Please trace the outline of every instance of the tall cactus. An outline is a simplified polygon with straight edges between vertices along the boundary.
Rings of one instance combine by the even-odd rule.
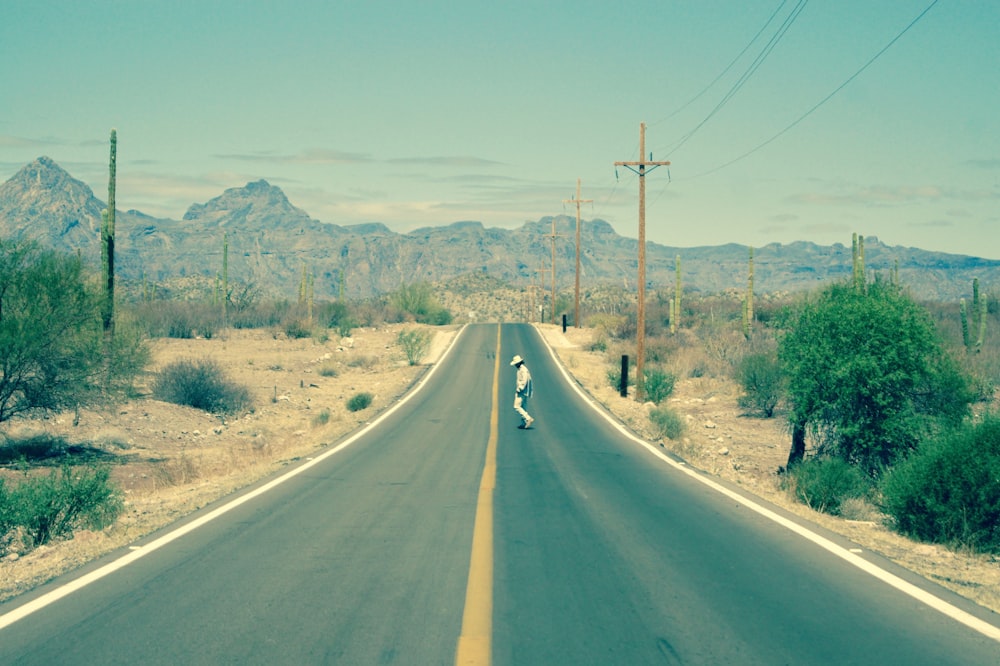
[[[752,335],[752,324],[754,316],[754,272],[753,247],[749,247],[749,261],[748,282],[746,295],[744,300],[743,315],[743,332],[745,337],[749,340]]]
[[[866,284],[864,250],[864,237],[854,233],[853,236],[853,244],[852,254],[853,266],[852,279],[856,289],[865,290]]]
[[[229,247],[228,242],[228,233],[224,231],[223,242],[223,254],[222,277],[221,307],[222,309],[223,325],[228,327],[229,280],[228,251]]]
[[[104,296],[101,312],[104,331],[107,336],[113,336],[114,316],[114,257],[116,173],[116,159],[117,139],[116,130],[112,129],[110,135],[109,179],[107,208],[102,213],[101,241]]]
[[[987,300],[980,292],[978,277],[973,279],[973,294],[971,307],[968,306],[964,298],[960,299],[960,312],[963,342],[968,353],[976,353],[980,352],[984,341],[988,314]],[[973,334],[977,335],[976,340],[972,339]]]
[[[679,327],[680,321],[682,287],[681,280],[681,259],[680,255],[676,255],[675,262],[675,285],[674,296],[671,301],[670,324],[670,329],[671,333],[676,333]]]

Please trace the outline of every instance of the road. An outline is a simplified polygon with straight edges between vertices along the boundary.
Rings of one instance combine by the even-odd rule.
[[[448,664],[461,663],[528,664],[1000,664],[1000,640],[994,615],[869,554],[856,555],[830,535],[783,524],[780,511],[730,490],[657,454],[616,428],[573,389],[533,328],[513,324],[468,326],[416,392],[368,431],[346,439],[296,470],[202,511],[171,529],[0,606],[0,664]],[[534,377],[533,429],[519,431],[512,405],[514,376],[507,360],[516,353],[525,357]],[[944,613],[906,592],[911,586],[942,599]],[[863,569],[876,565],[880,578]]]

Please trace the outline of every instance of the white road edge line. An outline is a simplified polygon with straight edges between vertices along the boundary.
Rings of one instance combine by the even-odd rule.
[[[683,464],[679,463],[663,453],[654,445],[634,435],[592,399],[569,374],[544,335],[536,330],[566,381],[581,398],[623,435],[644,447],[651,453],[672,467],[714,490],[738,502],[745,507],[805,538],[843,560],[931,608],[1000,643],[1000,628],[984,621],[864,559],[818,534],[758,504],[747,497],[713,481]]]
[[[463,325],[445,350],[421,380],[396,403],[363,428],[335,447],[263,485],[160,537],[87,574],[53,590],[5,614],[0,617],[0,631],[26,617],[108,575],[125,567],[246,503],[262,495],[350,446],[407,402],[422,389],[435,373],[467,327]]]

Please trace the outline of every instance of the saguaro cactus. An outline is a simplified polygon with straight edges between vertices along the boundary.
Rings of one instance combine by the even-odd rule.
[[[853,249],[852,253],[853,265],[853,283],[856,288],[864,290],[866,284],[864,250],[864,237],[855,233],[853,236]]]
[[[973,295],[970,314],[965,298],[960,299],[960,311],[963,342],[968,353],[978,353],[981,349],[985,338],[986,322],[988,314],[987,299],[980,294],[979,281],[977,277],[973,279]],[[973,331],[976,335],[976,340],[972,340]]]
[[[228,277],[228,233],[224,231],[223,244],[222,286],[221,301],[223,322],[223,326],[228,325],[228,310],[229,292]]]
[[[744,301],[743,316],[743,332],[748,341],[752,335],[752,325],[754,314],[754,305],[753,301],[754,297],[754,272],[753,247],[749,247],[749,260],[748,281],[747,290]]]
[[[671,301],[670,324],[671,333],[676,333],[679,327],[682,288],[681,279],[681,259],[680,255],[676,255],[675,262],[675,290],[674,297]]]
[[[110,136],[109,182],[108,191],[108,206],[102,213],[101,239],[103,279],[105,292],[102,307],[102,322],[105,333],[109,336],[113,335],[114,309],[114,240],[115,230],[116,158],[117,137],[116,130],[112,128]]]

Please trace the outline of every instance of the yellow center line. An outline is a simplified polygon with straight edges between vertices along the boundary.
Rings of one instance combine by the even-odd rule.
[[[491,661],[493,582],[493,493],[495,488],[499,409],[500,335],[500,326],[498,325],[497,333],[490,428],[485,464],[478,494],[466,595],[461,632],[458,642],[455,665],[489,665]]]

